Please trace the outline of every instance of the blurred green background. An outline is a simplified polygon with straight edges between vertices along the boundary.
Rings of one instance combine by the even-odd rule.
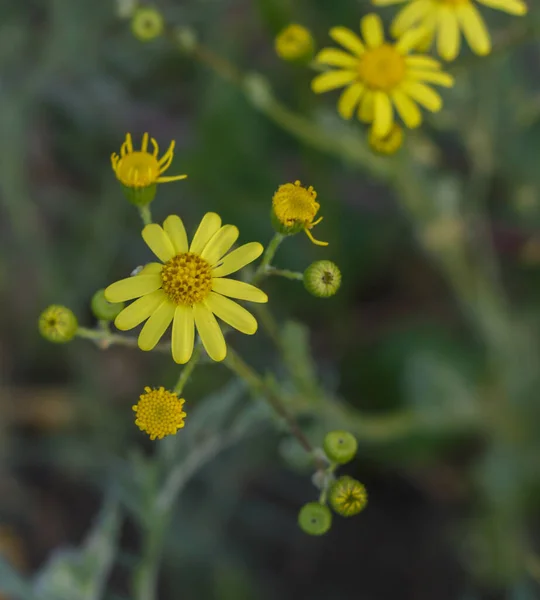
[[[156,559],[160,600],[386,599],[425,600],[500,598],[527,600],[539,597],[540,385],[539,319],[540,279],[540,85],[539,6],[522,19],[484,10],[498,50],[484,60],[464,52],[453,68],[458,84],[444,93],[445,107],[409,139],[399,158],[382,159],[389,176],[370,160],[347,160],[298,139],[269,120],[243,93],[163,37],[145,44],[135,40],[113,1],[5,0],[0,5],[0,387],[0,550],[6,560],[0,570],[0,586],[7,598],[151,600],[142,583],[145,560]],[[103,351],[83,340],[55,347],[38,336],[37,317],[50,302],[70,306],[85,327],[96,325],[88,306],[92,294],[149,260],[137,211],[125,200],[110,167],[110,154],[118,150],[127,130],[137,139],[148,130],[164,148],[175,138],[177,151],[169,174],[189,173],[187,181],[161,186],[152,210],[156,222],[178,213],[192,231],[208,209],[239,226],[242,242],[271,239],[270,201],[279,184],[298,179],[316,189],[324,218],[315,236],[331,243],[327,248],[314,247],[303,234],[287,240],[276,255],[276,266],[303,271],[314,259],[333,259],[341,268],[344,282],[338,295],[326,301],[312,297],[296,281],[265,280],[286,353],[281,359],[263,330],[252,338],[233,334],[229,342],[259,370],[271,372],[316,447],[331,427],[347,426],[359,437],[359,457],[343,470],[366,484],[371,502],[359,517],[336,519],[329,534],[313,539],[300,532],[295,520],[301,504],[318,498],[305,457],[264,405],[218,365],[202,365],[186,389],[187,426],[172,440],[151,444],[134,425],[131,408],[145,385],[172,387],[180,371],[169,356],[116,347]],[[336,115],[334,94],[316,98],[309,89],[311,70],[280,62],[273,50],[274,35],[291,20],[310,27],[320,47],[329,44],[327,30],[336,23],[355,27],[371,5],[363,0],[164,0],[156,3],[170,25],[193,29],[201,42],[245,71],[263,74],[280,100],[329,135],[355,140],[364,153],[366,132],[359,123],[344,124]],[[162,551],[153,547],[154,503],[173,472],[180,492],[173,502]],[[380,9],[387,24],[396,11]]]

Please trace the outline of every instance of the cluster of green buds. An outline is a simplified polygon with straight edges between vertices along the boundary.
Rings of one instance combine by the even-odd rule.
[[[310,502],[301,507],[298,517],[298,522],[301,529],[307,534],[317,536],[322,535],[330,529],[332,524],[332,510],[337,514],[343,517],[351,517],[361,512],[367,504],[367,493],[363,484],[349,476],[334,477],[334,472],[338,467],[348,463],[355,457],[358,445],[355,437],[347,431],[332,431],[326,435],[323,444],[323,448],[328,461],[327,470],[316,472],[314,482],[321,490],[319,501]]]

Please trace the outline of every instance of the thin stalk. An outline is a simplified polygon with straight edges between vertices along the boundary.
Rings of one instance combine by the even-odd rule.
[[[201,357],[202,346],[199,342],[195,348],[192,356],[190,360],[184,367],[181,372],[173,391],[178,395],[181,395],[186,384],[197,365]]]

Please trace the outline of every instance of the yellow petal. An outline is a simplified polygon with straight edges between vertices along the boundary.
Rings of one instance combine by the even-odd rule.
[[[457,16],[465,37],[472,50],[477,54],[483,56],[489,54],[491,50],[491,44],[490,37],[485,24],[479,12],[473,4],[464,4],[456,6]]]
[[[106,288],[104,294],[107,301],[114,303],[134,299],[153,292],[161,287],[162,283],[160,274],[138,275],[117,281]]]
[[[456,14],[454,10],[443,6],[439,9],[438,18],[438,29],[437,48],[438,54],[448,61],[454,60],[459,53],[460,45],[460,34]]]
[[[146,226],[142,232],[142,237],[153,253],[164,263],[170,260],[176,253],[173,245],[162,227],[154,223]]]
[[[195,304],[192,309],[195,321],[195,324],[203,345],[211,359],[215,361],[222,361],[226,356],[227,350],[225,340],[221,329],[214,316],[207,306],[203,304]]]
[[[362,99],[360,103],[358,117],[362,122],[367,123],[371,123],[374,118],[374,94],[371,90],[367,90]]]
[[[211,292],[205,302],[208,308],[226,323],[243,333],[250,335],[254,334],[258,327],[257,322],[253,315],[244,308],[235,302],[219,294]]]
[[[226,278],[213,278],[212,285],[212,290],[221,294],[237,299],[250,301],[258,303],[264,303],[268,301],[268,297],[263,291],[252,285],[239,281]]]
[[[362,55],[365,51],[364,45],[359,37],[352,31],[346,27],[338,26],[330,29],[329,34],[335,41],[351,52],[356,56]]]
[[[416,26],[430,10],[432,6],[428,0],[414,0],[400,11],[392,23],[390,30],[393,37],[398,37],[411,28]]]
[[[141,331],[138,338],[138,345],[141,350],[148,351],[152,350],[159,341],[173,320],[176,305],[166,299],[158,307],[152,314],[146,322]]]
[[[442,100],[439,94],[429,87],[419,82],[404,82],[402,85],[402,90],[422,106],[433,112],[436,112],[440,110],[442,106]]]
[[[176,215],[171,215],[166,218],[163,224],[164,229],[170,240],[174,248],[176,254],[185,253],[188,251],[188,241],[186,231],[182,220]]]
[[[312,91],[316,93],[323,93],[346,85],[354,81],[358,76],[357,72],[353,71],[337,70],[333,70],[320,74],[313,79],[311,83]]]
[[[427,28],[420,26],[405,32],[398,40],[395,45],[396,50],[402,54],[406,54],[411,51],[417,49],[418,47],[429,34],[429,30]]]
[[[388,6],[390,5],[402,3],[408,1],[406,0],[372,0],[372,4],[376,6]]]
[[[387,93],[378,91],[374,93],[374,110],[373,131],[375,136],[380,137],[385,137],[391,130],[393,123],[393,112],[391,102]]]
[[[361,18],[361,30],[364,41],[369,48],[372,49],[380,47],[384,42],[384,32],[381,19],[376,13],[371,13]]]
[[[187,178],[187,174],[181,174],[183,175],[171,176],[161,176],[156,179],[157,184],[158,183],[165,183],[182,180]]]
[[[414,49],[421,53],[429,52],[432,47],[435,36],[436,30],[437,17],[436,13],[431,13],[422,21],[422,27],[426,32],[425,36],[415,45]]]
[[[161,272],[163,268],[163,264],[161,263],[154,262],[150,263],[147,263],[137,275],[142,275],[157,274],[161,273]]]
[[[201,253],[201,256],[205,259],[212,265],[216,264],[229,250],[238,238],[239,234],[238,228],[232,225],[225,225],[218,230],[207,243]]]
[[[119,313],[114,322],[117,329],[124,331],[129,330],[137,326],[149,317],[161,304],[166,298],[163,290],[159,289],[138,299]]]
[[[204,216],[195,234],[190,247],[190,252],[200,254],[212,236],[218,231],[221,226],[221,218],[216,213],[208,212]]]
[[[437,70],[441,69],[441,63],[435,59],[428,56],[414,55],[405,57],[405,62],[407,66],[412,69],[427,70]]]
[[[258,258],[262,253],[264,249],[260,243],[256,242],[252,242],[243,245],[233,251],[223,258],[214,268],[212,272],[213,277],[221,277],[228,275],[237,271]]]
[[[497,9],[517,16],[521,16],[525,15],[528,11],[527,4],[521,0],[477,0],[482,4],[491,8]]]
[[[410,128],[416,128],[422,123],[422,115],[418,107],[405,93],[398,89],[396,89],[392,94],[392,99],[401,118],[406,126]]]
[[[178,305],[175,310],[174,315],[172,333],[172,355],[175,362],[179,364],[184,364],[188,362],[192,355],[194,343],[194,323],[193,308],[190,306]]]
[[[339,114],[345,119],[351,119],[352,116],[359,102],[361,97],[365,90],[365,86],[361,83],[354,83],[345,89],[342,93],[338,101],[338,105],[337,106]]]
[[[318,53],[315,59],[316,62],[321,64],[339,67],[343,67],[352,69],[356,68],[359,59],[341,50],[334,48],[325,48]]]
[[[428,82],[446,87],[452,87],[454,84],[454,78],[449,74],[444,72],[438,71],[429,71],[413,70],[411,69],[407,74],[408,79],[412,80]]]

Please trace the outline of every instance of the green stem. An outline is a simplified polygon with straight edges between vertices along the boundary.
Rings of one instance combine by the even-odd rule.
[[[257,372],[248,365],[233,349],[229,347],[225,365],[241,379],[245,381],[254,392],[263,394],[274,411],[286,422],[291,433],[297,439],[299,443],[306,452],[311,455],[318,469],[324,469],[327,465],[316,456],[315,450],[299,426],[293,414],[290,413],[281,400]]]
[[[140,562],[134,574],[133,581],[133,588],[134,600],[156,600],[157,596],[157,582],[159,571],[159,566],[163,549],[163,542],[169,521],[168,514],[158,514],[156,510],[153,518],[148,520],[145,526],[142,543],[142,554]]]
[[[173,391],[179,396],[181,395],[186,384],[197,365],[201,357],[202,346],[199,342],[195,348],[192,356],[190,360],[184,367],[181,372]]]
[[[297,280],[302,281],[304,276],[303,273],[298,272],[289,270],[281,269],[269,266],[266,270],[266,274],[270,276],[272,275],[279,276],[289,279],[293,280]]]
[[[138,207],[139,213],[143,222],[145,226],[151,224],[152,222],[152,218],[151,213],[150,206],[151,205],[147,204],[146,205]]]
[[[77,337],[94,341],[99,348],[105,349],[112,345],[120,345],[134,348],[138,347],[137,338],[115,334],[103,329],[91,329],[83,327],[78,327],[76,334]],[[170,344],[166,343],[158,344],[154,349],[159,352],[170,352]]]
[[[278,248],[283,240],[285,236],[279,233],[275,233],[274,237],[272,239],[264,252],[263,257],[253,277],[252,282],[255,285],[265,276],[270,265],[275,255]]]

